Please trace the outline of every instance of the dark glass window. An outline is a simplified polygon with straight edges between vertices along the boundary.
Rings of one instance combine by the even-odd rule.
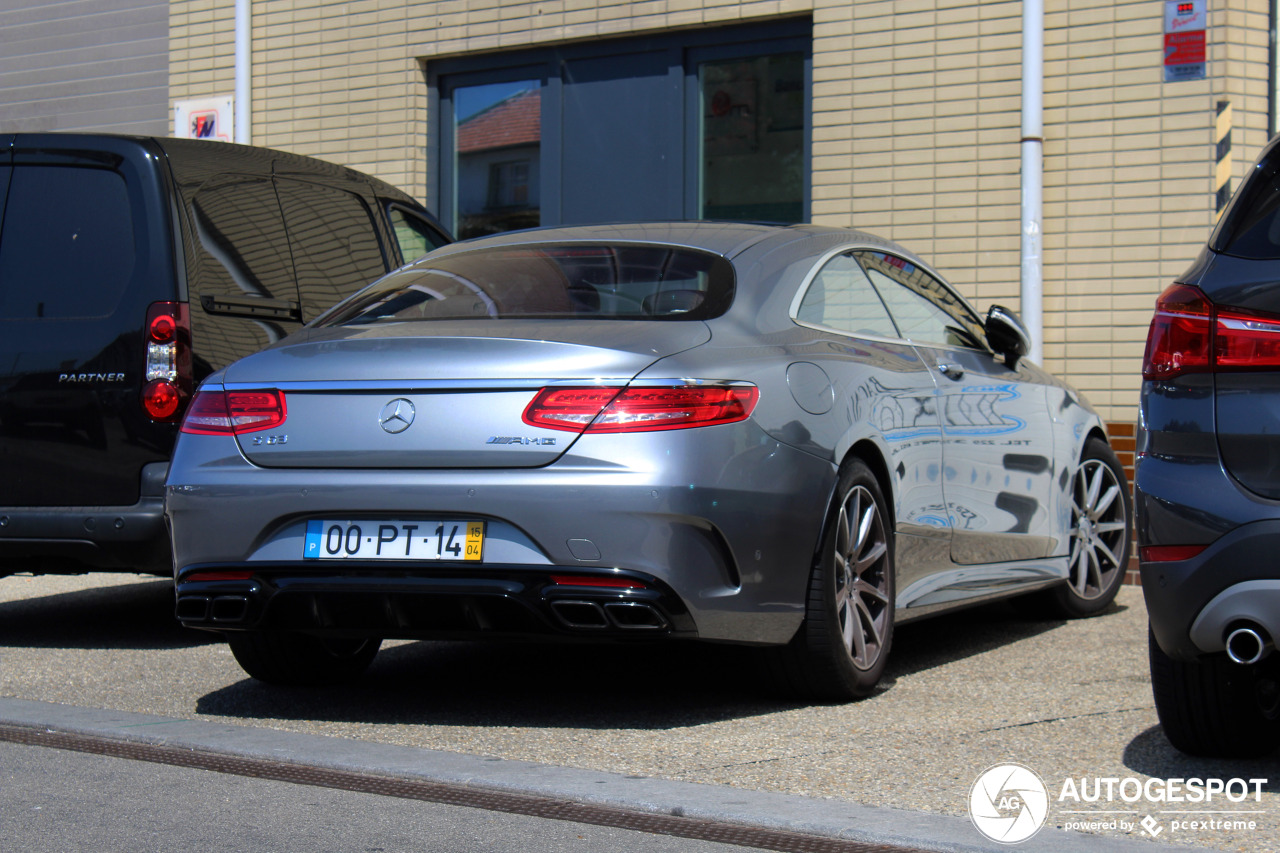
[[[701,105],[701,218],[767,221],[792,223],[803,221],[804,179],[805,62],[803,54],[791,53],[700,63],[699,70]]]
[[[393,231],[403,259],[408,263],[438,247],[446,244],[450,241],[434,226],[412,213],[392,203],[387,208]]]
[[[857,252],[857,257],[866,270],[870,280],[888,308],[903,337],[917,343],[984,349],[985,334],[980,319],[958,295],[918,266],[898,256],[880,252]]]
[[[541,87],[537,79],[458,87],[453,92],[454,113],[457,232],[460,239],[540,225],[539,163],[541,146]]]
[[[98,168],[26,165],[14,167],[0,246],[0,318],[10,319],[110,317],[132,280],[141,248],[136,243],[129,192],[124,178],[115,171]]]
[[[899,334],[885,306],[858,263],[848,255],[839,255],[829,261],[815,277],[807,289],[797,312],[797,319],[804,323],[822,326],[854,334],[896,338]]]
[[[371,212],[359,197],[340,189],[289,179],[279,179],[277,190],[291,245],[303,320],[309,321],[347,296],[385,274],[387,267]]]
[[[1273,150],[1271,157],[1259,165],[1247,179],[1211,239],[1211,246],[1217,251],[1236,256],[1254,259],[1280,259],[1280,151]]]
[[[733,297],[734,277],[730,263],[716,255],[684,249],[645,246],[576,244],[506,247],[452,254],[396,272],[342,305],[322,325],[338,325],[446,319],[511,318],[698,320],[717,316],[727,309]]]

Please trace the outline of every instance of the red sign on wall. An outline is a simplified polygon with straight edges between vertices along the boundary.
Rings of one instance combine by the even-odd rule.
[[[1207,51],[1207,15],[1206,0],[1165,0],[1164,52],[1164,78],[1166,82],[1184,80],[1203,79],[1206,75]]]

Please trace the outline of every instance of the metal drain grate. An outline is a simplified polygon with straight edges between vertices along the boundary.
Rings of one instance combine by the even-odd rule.
[[[559,820],[791,853],[923,853],[912,848],[873,844],[770,829],[743,826],[671,814],[634,811],[623,808],[570,802],[532,795],[487,791],[462,785],[399,778],[151,744],[125,741],[95,736],[0,724],[0,740],[21,744],[41,746],[285,782]]]

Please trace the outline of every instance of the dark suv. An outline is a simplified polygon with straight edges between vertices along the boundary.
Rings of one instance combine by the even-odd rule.
[[[1242,185],[1197,260],[1158,299],[1144,357],[1135,488],[1142,581],[1149,615],[1151,671],[1156,707],[1167,737],[1179,750],[1198,755],[1231,756],[1265,755],[1280,745],[1280,656],[1272,652],[1280,629],[1280,137],[1276,137]]]
[[[161,506],[168,459],[186,403],[202,377],[300,327],[343,296],[451,238],[414,199],[372,177],[317,160],[270,150],[206,141],[72,134],[0,134],[0,573],[126,570],[165,574],[172,571]]]

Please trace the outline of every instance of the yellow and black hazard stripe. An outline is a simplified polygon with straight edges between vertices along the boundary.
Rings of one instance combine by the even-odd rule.
[[[1217,103],[1217,112],[1215,126],[1216,151],[1215,158],[1215,176],[1216,200],[1215,213],[1219,217],[1231,196],[1232,154],[1232,110],[1230,101],[1220,99]]]

